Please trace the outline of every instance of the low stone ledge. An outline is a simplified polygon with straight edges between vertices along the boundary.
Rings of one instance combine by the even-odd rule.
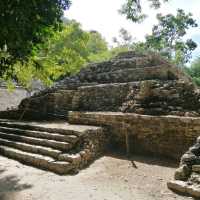
[[[168,188],[176,192],[186,195],[192,196],[196,198],[200,198],[200,187],[197,185],[187,185],[189,184],[183,181],[178,181],[178,180],[176,181],[171,181],[167,183]]]
[[[195,144],[186,151],[181,158],[179,167],[175,172],[174,177],[175,181],[172,181],[168,183],[168,187],[174,191],[177,192],[181,192],[188,195],[199,199],[200,197],[200,137],[198,137]]]
[[[200,173],[200,165],[193,165],[192,167],[192,171],[195,172]]]
[[[59,157],[60,160],[65,160],[71,162],[73,166],[73,168],[75,172],[78,171],[78,170],[86,167],[92,162],[96,159],[103,155],[104,151],[105,152],[110,141],[110,138],[107,131],[104,129],[100,129],[96,130],[86,130],[82,136],[82,142],[80,145],[80,151],[77,152],[79,153],[68,155],[70,154],[64,154]]]
[[[154,116],[142,115],[131,113],[109,112],[69,112],[68,118],[70,123],[101,126],[106,126],[110,127],[110,134],[113,136],[112,139],[114,141],[125,147],[125,138],[126,132],[131,137],[130,142],[131,149],[134,151],[143,153],[150,153],[167,157],[179,160],[185,151],[194,143],[196,139],[199,135],[200,129],[200,118],[196,117],[190,117],[168,116]]]
[[[188,193],[186,192],[187,188],[187,186],[186,182],[182,181],[175,180],[177,181],[171,181],[167,183],[168,188],[174,191],[179,192],[183,194],[184,194]]]

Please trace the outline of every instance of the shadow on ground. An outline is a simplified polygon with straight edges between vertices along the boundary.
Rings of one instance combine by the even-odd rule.
[[[3,169],[0,169],[0,200],[15,200],[15,196],[16,197],[18,192],[23,190],[28,189],[32,187],[32,185],[26,184],[24,184],[20,183],[20,179],[17,176],[13,175],[6,175],[5,177],[3,173],[7,170]]]
[[[130,161],[135,169],[136,167],[137,169],[137,164],[135,162],[143,163],[151,165],[156,165],[160,166],[173,168],[177,168],[179,164],[177,161],[166,158],[161,157],[157,156],[147,155],[139,155],[135,154],[135,156],[132,152],[132,154],[128,156],[124,153],[115,151],[111,151],[106,153],[106,156],[108,156],[119,159],[126,160]]]
[[[150,156],[144,155],[137,155],[132,154],[129,156],[128,156],[124,153],[114,151],[116,152],[107,152],[106,155],[107,156],[118,159],[122,160],[126,160],[131,162],[133,167],[134,168],[139,169],[138,163],[142,163],[150,165],[149,167],[151,167],[151,165],[155,165],[170,168],[177,169],[179,163],[176,161],[169,159],[168,159],[161,157],[149,155]],[[200,200],[199,198],[192,198],[191,196],[184,193],[181,193],[174,191],[173,192],[183,197],[187,197],[188,199],[195,200]]]

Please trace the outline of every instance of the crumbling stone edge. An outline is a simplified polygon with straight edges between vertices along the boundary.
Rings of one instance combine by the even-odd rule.
[[[104,154],[106,151],[110,142],[110,138],[108,134],[108,132],[106,128],[102,128],[95,131],[93,130],[89,130],[85,131],[83,135],[80,137],[82,137],[82,141],[80,143],[74,151],[79,152],[77,153],[70,152],[70,154],[63,154],[61,155],[65,157],[65,159],[69,159],[68,161],[72,163],[72,167],[71,174],[78,173],[78,171],[87,167],[93,162]]]
[[[168,182],[167,184],[168,188],[176,192],[187,195],[197,198],[200,198],[200,137],[198,137],[196,143],[191,147],[189,149],[181,158],[180,164],[179,168],[175,171],[174,178],[174,180]]]

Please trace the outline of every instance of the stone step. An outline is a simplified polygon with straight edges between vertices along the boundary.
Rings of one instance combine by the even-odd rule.
[[[78,153],[72,154],[64,153],[59,155],[58,160],[61,161],[65,161],[70,162],[74,164],[80,163],[81,161],[81,157],[80,152]]]
[[[12,120],[10,120],[0,119],[0,126],[6,127],[15,128],[26,130],[41,131],[41,132],[56,133],[66,135],[73,135],[80,136],[81,134],[80,132],[72,129],[53,128],[51,126],[51,128],[36,124],[27,122],[20,122]]]
[[[193,165],[192,167],[192,171],[198,173],[200,173],[200,165]]]
[[[94,76],[90,76],[90,79],[88,78],[85,79],[89,82],[106,83],[123,83],[136,81],[147,80],[152,80],[156,79],[161,80],[173,80],[178,78],[176,77],[170,77],[169,75],[170,73],[168,72],[173,72],[174,69],[172,67],[165,64],[160,64],[162,65],[157,65],[148,67],[140,68],[141,67],[135,68],[129,68],[114,70],[116,71],[102,72],[98,73]]]
[[[77,125],[72,125],[64,121],[44,121],[40,122],[32,121],[25,121],[21,122],[13,120],[4,119],[0,119],[0,155],[13,159],[28,165],[54,172],[58,174],[67,174],[72,171],[74,172],[84,167],[93,160],[95,159],[96,154],[99,155],[99,153],[103,151],[104,145],[101,147],[95,139],[96,138],[101,141],[101,137],[105,138],[104,137],[104,132],[102,128],[93,126]]]
[[[11,134],[23,135],[23,136],[39,138],[53,140],[64,142],[68,142],[74,144],[79,140],[78,136],[74,135],[65,135],[57,133],[52,133],[39,131],[27,130],[17,128],[13,128],[0,126],[0,132]]]
[[[188,183],[183,181],[177,180],[175,181],[171,181],[167,183],[168,188],[175,192],[179,193],[177,194],[182,194],[194,197],[194,199],[200,199],[200,189],[198,185],[199,184],[193,185],[186,184]]]
[[[14,148],[19,150],[31,153],[45,155],[43,156],[48,156],[58,160],[59,156],[62,155],[62,151],[57,150],[52,148],[40,146],[38,145],[33,145],[20,142],[18,142],[10,140],[0,138],[0,145],[1,145]],[[67,159],[63,159],[61,160],[65,160]],[[67,161],[69,161],[68,159]]]
[[[56,161],[53,159],[49,157],[31,153],[25,152],[9,147],[1,145],[0,148],[0,154],[9,158],[14,159],[24,164],[28,165],[42,169],[46,170],[62,175],[67,174],[73,169],[73,165],[71,163],[67,162],[60,161]]]
[[[128,58],[114,59],[110,61],[106,61],[102,63],[90,63],[88,67],[87,68],[83,68],[77,76],[78,76],[81,81],[83,81],[87,80],[95,74],[100,73],[105,73],[122,69],[130,69],[141,68],[150,67],[152,66],[164,64],[163,61],[160,60],[160,61],[154,59],[156,58],[152,57],[142,56],[144,57],[134,57]]]
[[[53,140],[41,139],[32,137],[20,136],[22,135],[9,134],[0,132],[0,138],[7,139],[14,141],[24,142],[25,143],[37,145],[48,147],[52,147],[52,148],[64,151],[70,150],[73,146],[74,145],[66,142],[57,141]]]
[[[30,153],[39,154],[45,156],[51,157],[59,161],[65,161],[77,164],[79,162],[81,162],[81,157],[79,153],[70,154],[62,151],[47,147],[45,147],[37,145],[33,145],[20,142],[13,141],[5,139],[0,138],[0,145],[1,145],[14,148],[22,151]]]

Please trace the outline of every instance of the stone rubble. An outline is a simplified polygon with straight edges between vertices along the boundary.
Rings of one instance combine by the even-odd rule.
[[[192,196],[196,198],[200,198],[200,137],[198,137],[196,143],[191,147],[189,149],[181,158],[180,165],[178,169],[175,172],[174,179],[176,180],[168,182],[168,188],[172,189],[174,191],[178,192]]]
[[[122,112],[134,113],[150,115],[170,115],[185,116],[189,116],[193,117],[200,116],[200,93],[197,92],[193,83],[187,83],[183,81],[171,80],[166,81],[158,80],[154,80],[150,81],[142,81],[139,87],[132,87],[128,95],[126,100],[123,104],[121,108]]]

